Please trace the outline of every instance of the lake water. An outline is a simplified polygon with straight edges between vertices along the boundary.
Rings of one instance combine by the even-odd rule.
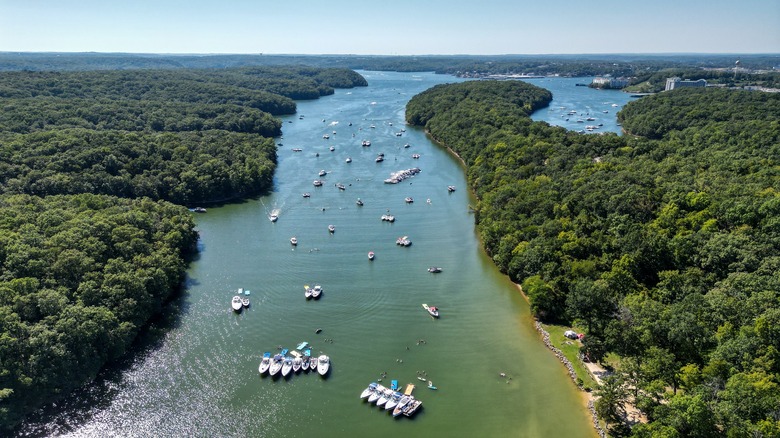
[[[201,237],[199,258],[189,267],[187,287],[148,331],[133,357],[101,374],[97,381],[23,425],[22,436],[50,435],[148,437],[174,436],[333,437],[459,436],[595,437],[583,399],[556,358],[544,347],[534,328],[527,304],[481,249],[469,207],[473,203],[459,160],[429,141],[421,130],[403,125],[405,103],[414,95],[438,83],[459,81],[455,77],[430,74],[364,72],[370,87],[342,90],[318,100],[298,103],[298,115],[285,117],[274,192],[264,197],[208,210],[196,218]],[[277,352],[279,346],[291,349],[304,340],[332,358],[332,369],[326,378],[305,371],[288,378],[261,377],[257,370],[263,351]],[[413,394],[424,403],[415,418],[396,417],[357,398],[367,384],[380,378],[418,385]],[[531,80],[556,92],[556,100],[541,118],[560,119],[553,106],[600,110],[602,102],[626,103],[626,95],[570,86],[571,79]],[[230,300],[238,288],[250,289],[251,306],[238,315],[230,311]],[[420,174],[397,185],[383,184],[392,172],[413,167],[423,169]],[[305,300],[303,285],[321,284],[324,290],[321,300]],[[441,319],[433,320],[420,305],[424,303],[440,307]],[[322,188],[311,185],[321,169],[327,171]],[[398,236],[407,236],[414,242],[409,248],[395,245]],[[434,392],[416,377],[423,375],[438,387]],[[394,224],[379,220],[388,211],[396,217]],[[609,114],[598,115],[606,126],[614,111],[608,105]],[[429,266],[443,267],[442,274],[427,273]],[[267,218],[274,209],[280,216],[276,223]],[[289,242],[292,235],[300,241],[295,248]],[[377,253],[374,261],[367,260],[369,250]],[[383,163],[374,161],[379,153],[385,154]],[[371,140],[371,147],[360,146],[363,139]],[[586,92],[590,103],[577,100]]]

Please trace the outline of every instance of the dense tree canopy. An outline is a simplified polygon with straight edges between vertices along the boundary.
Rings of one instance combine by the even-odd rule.
[[[139,330],[179,285],[183,277],[185,267],[183,256],[193,248],[197,238],[192,217],[186,209],[163,201],[155,202],[146,198],[133,200],[86,194],[74,196],[51,196],[43,198],[24,195],[0,195],[0,390],[0,425],[7,427],[28,411],[54,395],[66,393],[94,376],[105,363],[120,356],[132,342]]]
[[[620,385],[651,421],[628,432],[638,436],[775,436],[780,433],[780,334],[776,330],[780,308],[780,111],[776,111],[780,95],[722,89],[682,90],[645,98],[630,104],[620,116],[628,128],[657,138],[577,134],[540,123],[532,123],[520,110],[503,119],[490,112],[514,103],[515,94],[496,91],[489,100],[459,104],[465,84],[437,87],[414,97],[407,107],[407,121],[422,126],[465,159],[470,183],[478,196],[477,227],[488,252],[501,269],[523,285],[535,314],[542,319],[575,322],[586,329],[585,348],[593,360],[612,350],[621,356],[619,378],[602,392],[617,402],[623,400]],[[610,421],[621,408],[604,402],[597,407]]]

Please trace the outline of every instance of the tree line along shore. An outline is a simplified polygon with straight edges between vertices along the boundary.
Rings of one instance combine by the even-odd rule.
[[[0,430],[10,431],[29,413],[93,379],[101,368],[124,355],[140,331],[179,288],[198,237],[188,206],[258,195],[271,189],[277,149],[272,137],[280,135],[281,122],[276,116],[295,113],[295,99],[314,99],[334,93],[334,87],[367,86],[364,77],[344,68],[257,67],[225,70],[136,70],[130,71],[0,72],[0,303]]]
[[[476,81],[434,87],[412,98],[407,107],[407,122],[426,128],[432,137],[464,159],[470,185],[477,197],[476,226],[489,256],[527,294],[533,314],[543,322],[578,326],[584,333],[582,355],[595,363],[609,357],[614,372],[596,392],[595,408],[612,436],[656,437],[777,436],[780,432],[777,409],[780,404],[780,221],[780,94],[726,89],[683,89],[643,98],[627,105],[618,116],[628,134],[579,134],[529,119],[528,112],[551,101],[545,90],[520,81]],[[648,420],[631,427],[623,422],[626,401],[634,405]]]

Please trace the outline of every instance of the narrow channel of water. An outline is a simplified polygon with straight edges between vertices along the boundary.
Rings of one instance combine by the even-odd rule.
[[[474,227],[464,172],[456,158],[429,141],[421,130],[403,125],[405,103],[414,95],[434,85],[459,79],[431,74],[364,72],[370,87],[342,91],[318,100],[298,103],[298,114],[285,118],[274,192],[265,197],[209,210],[197,216],[201,254],[188,271],[188,285],[181,298],[175,301],[165,323],[149,332],[160,337],[120,369],[107,372],[96,384],[60,405],[56,414],[25,428],[26,433],[83,436],[251,436],[255,437],[452,436],[595,437],[581,397],[557,359],[545,348],[534,330],[527,303],[482,251]],[[277,346],[291,349],[304,340],[333,359],[328,378],[303,372],[288,378],[261,377],[257,370],[263,351],[278,352]],[[413,418],[392,418],[388,413],[357,398],[372,380],[417,384],[414,395],[423,402],[423,409]],[[238,288],[250,289],[251,306],[238,315],[230,311],[230,300]],[[421,174],[394,185],[382,183],[393,172],[414,167],[422,169]],[[320,284],[325,290],[320,300],[305,300],[303,285]],[[440,308],[441,318],[433,320],[422,307],[423,302]],[[398,236],[407,236],[414,242],[409,248],[396,245]],[[394,224],[379,220],[388,211],[396,217]],[[432,381],[439,389],[429,390],[419,376]],[[426,268],[439,265],[444,271],[433,275]],[[273,210],[280,216],[274,224],[267,218]],[[313,187],[312,180],[322,178],[323,187]],[[300,242],[294,248],[288,240],[294,235]],[[376,260],[368,261],[367,252],[375,251]],[[371,140],[371,147],[361,147],[362,140]],[[384,162],[374,161],[383,152]]]

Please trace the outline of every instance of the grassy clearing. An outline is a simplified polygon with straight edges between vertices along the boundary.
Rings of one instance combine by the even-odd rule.
[[[565,356],[571,363],[577,376],[583,381],[583,388],[597,389],[598,385],[594,378],[585,367],[579,358],[580,348],[583,344],[578,340],[571,340],[563,336],[565,331],[570,330],[570,327],[558,325],[543,324],[543,328],[550,334],[550,340],[553,345],[562,351]]]

